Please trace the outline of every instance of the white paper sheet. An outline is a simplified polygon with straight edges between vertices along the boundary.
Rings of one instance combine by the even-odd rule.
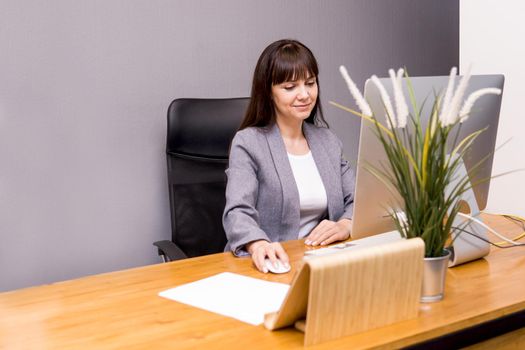
[[[225,272],[201,280],[176,287],[159,293],[160,296],[202,309],[233,318],[254,325],[259,325],[264,322],[264,314],[279,310],[289,288],[287,284],[266,281],[233,273]]]

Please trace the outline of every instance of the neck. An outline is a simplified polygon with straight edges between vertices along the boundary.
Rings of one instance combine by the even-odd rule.
[[[276,122],[279,128],[281,135],[283,139],[294,140],[299,140],[304,139],[302,128],[303,122],[294,120],[290,121],[284,120],[278,118]]]
[[[288,123],[278,119],[277,124],[287,152],[291,154],[298,155],[303,155],[308,153],[309,147],[306,139],[303,133],[302,129],[303,121]]]

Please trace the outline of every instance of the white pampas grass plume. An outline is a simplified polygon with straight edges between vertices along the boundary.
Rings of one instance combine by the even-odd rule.
[[[400,68],[397,73],[397,77],[398,83],[401,99],[401,105],[398,112],[401,115],[398,115],[399,124],[403,126],[399,126],[401,127],[405,127],[406,126],[409,114],[408,106],[406,102],[406,101],[402,87],[402,80],[404,73],[404,69]]]
[[[389,74],[392,82],[393,88],[394,97],[396,108],[397,119],[396,123],[398,128],[403,128],[406,126],[408,117],[408,106],[407,106],[401,83],[404,71],[402,68],[397,71],[397,76],[393,69],[389,69]]]
[[[484,88],[476,91],[470,94],[464,103],[459,113],[460,123],[462,123],[467,120],[470,113],[471,109],[476,101],[476,100],[485,95],[490,94],[501,95],[501,89],[495,88]]]
[[[376,75],[372,75],[371,79],[374,84],[375,84],[379,91],[385,108],[387,113],[387,123],[390,128],[396,128],[397,126],[397,122],[396,117],[393,110],[390,98],[386,90]]]
[[[470,72],[470,66],[469,66],[466,73],[462,78],[453,96],[449,106],[445,115],[443,126],[448,126],[454,124],[458,121],[459,117],[459,113],[460,105],[461,104],[471,75]]]
[[[457,72],[457,68],[453,66],[450,72],[449,78],[446,90],[443,101],[442,102],[441,109],[441,113],[439,117],[439,119],[442,125],[444,125],[446,121],[446,117],[449,109],[450,109],[450,104],[454,91],[454,85],[455,79]]]
[[[368,116],[372,116],[372,112],[370,107],[355,84],[350,77],[347,70],[344,66],[339,66],[339,70],[342,76],[345,81],[352,96],[353,96],[358,107],[364,115]]]

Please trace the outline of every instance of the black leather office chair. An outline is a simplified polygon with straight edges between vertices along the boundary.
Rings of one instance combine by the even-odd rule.
[[[167,143],[166,149],[172,232],[172,241],[160,241],[153,243],[158,249],[159,254],[166,261],[170,261],[224,251],[226,239],[222,224],[222,215],[225,204],[226,169],[231,141],[239,127],[247,107],[249,98],[214,99],[184,99],[175,99],[168,108]]]

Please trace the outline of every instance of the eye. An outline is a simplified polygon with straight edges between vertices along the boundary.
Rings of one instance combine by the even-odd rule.
[[[305,84],[309,86],[313,86],[317,83],[316,82],[315,80],[310,80],[312,81],[309,81]]]
[[[289,91],[294,89],[295,85],[285,85],[284,88],[285,90]]]

